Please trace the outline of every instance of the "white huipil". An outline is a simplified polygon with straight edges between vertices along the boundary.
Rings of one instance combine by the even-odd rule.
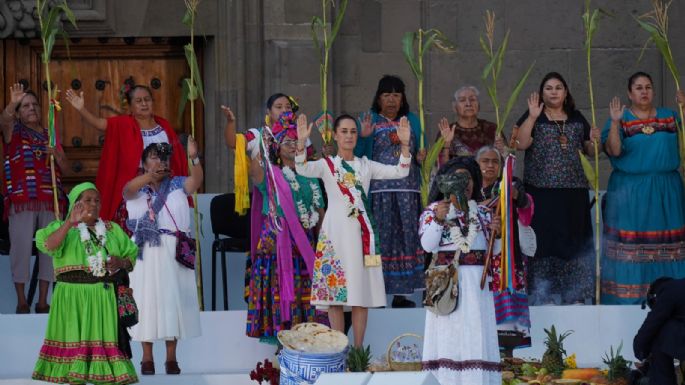
[[[130,328],[132,340],[150,342],[157,340],[167,340],[191,338],[201,335],[199,310],[196,287],[195,271],[181,265],[175,260],[177,238],[172,234],[160,234],[161,246],[151,247],[147,242],[143,249],[142,260],[138,260],[134,269],[130,275],[130,285],[133,290],[133,295],[139,310],[139,323]],[[172,232],[176,232],[176,227],[186,233],[190,231],[190,211],[187,196],[183,187],[186,177],[174,177],[171,182],[170,191],[167,197],[166,204],[157,214],[158,228]],[[157,195],[148,188],[143,188],[136,198],[126,202],[127,210],[130,218],[140,218],[144,215],[149,215],[148,206],[148,196],[153,203]]]
[[[357,218],[350,216],[349,200],[340,190],[337,177],[333,174],[326,160],[306,161],[304,153],[295,158],[297,173],[305,177],[322,178],[328,198],[328,205],[321,228],[316,250],[316,256],[312,281],[311,303],[320,307],[335,305],[370,307],[381,307],[387,305],[383,275],[381,266],[365,267],[361,226]],[[410,172],[411,157],[401,156],[397,165],[385,165],[363,157],[347,162],[353,169],[356,178],[367,193],[371,179],[397,179],[406,177]],[[341,175],[347,173],[342,167],[342,158],[336,156],[328,158]],[[382,218],[375,218],[377,226],[382,225]]]
[[[433,373],[441,385],[501,385],[500,355],[499,351],[493,295],[488,286],[481,290],[480,283],[483,270],[483,265],[462,265],[458,266],[459,282],[459,295],[457,309],[449,315],[439,316],[427,310],[424,335],[423,362],[424,369]],[[438,224],[435,220],[436,201],[427,207],[421,217],[419,232],[422,246],[425,251],[433,253],[435,259],[440,251],[456,252],[457,247],[451,238],[449,227]],[[487,251],[487,240],[480,225],[490,223],[489,214],[484,207],[478,206],[479,221],[478,233],[470,247],[471,251]],[[495,240],[492,254],[500,253],[500,240]],[[454,206],[450,206],[450,212],[446,219],[452,219],[456,217]]]

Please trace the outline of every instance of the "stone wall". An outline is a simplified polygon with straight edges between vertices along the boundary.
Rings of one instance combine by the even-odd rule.
[[[578,107],[590,118],[583,44],[584,35],[581,18],[584,0],[350,0],[345,20],[333,50],[329,106],[337,113],[359,113],[369,108],[379,78],[384,74],[398,74],[406,81],[411,108],[416,111],[417,99],[416,83],[401,52],[401,38],[405,32],[438,27],[459,47],[455,54],[430,53],[425,58],[427,130],[431,138],[436,136],[436,123],[443,115],[453,121],[452,94],[460,85],[471,84],[484,90],[480,75],[486,60],[477,38],[484,33],[483,18],[486,9],[495,10],[497,17],[496,33],[498,42],[510,30],[509,48],[500,82],[500,93],[505,99],[520,75],[534,61],[535,67],[507,122],[507,128],[526,110],[525,97],[538,87],[540,79],[549,71],[556,71],[565,76]],[[259,125],[263,121],[266,97],[275,92],[286,92],[299,98],[301,111],[311,116],[318,112],[320,104],[318,66],[309,28],[312,16],[321,14],[321,0],[201,0],[197,35],[206,37],[204,69],[206,100],[205,112],[207,192],[222,192],[232,190],[232,159],[223,142],[224,119],[218,107],[221,103],[233,106],[242,129]],[[594,44],[593,69],[598,125],[602,125],[608,116],[607,105],[613,94],[626,100],[626,79],[637,70],[648,71],[654,78],[657,105],[674,106],[674,82],[656,50],[649,47],[640,62],[636,61],[647,37],[632,18],[648,11],[651,3],[646,0],[593,0],[593,6],[602,8],[614,16],[602,18]],[[73,33],[84,36],[169,36],[188,35],[180,21],[185,10],[182,1],[152,0],[76,0],[68,2],[81,10],[82,29]],[[685,64],[685,51],[681,43],[685,25],[677,22],[685,16],[685,3],[676,0],[670,10],[672,44],[677,64]],[[481,117],[494,121],[493,107],[485,93],[481,92]],[[602,185],[606,183],[610,168],[606,159],[602,163]],[[0,0],[0,11],[15,3],[19,0]]]

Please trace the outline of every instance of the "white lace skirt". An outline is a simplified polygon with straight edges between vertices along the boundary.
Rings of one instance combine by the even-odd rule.
[[[501,385],[501,368],[493,296],[487,285],[484,290],[480,290],[480,282],[483,266],[459,266],[459,284],[460,292],[457,310],[446,316],[439,316],[427,310],[424,336],[423,365],[424,369],[433,373],[441,385]]]
[[[161,234],[161,246],[155,247],[145,246],[142,260],[138,260],[130,276],[131,286],[139,311],[139,323],[131,328],[131,336],[133,341],[145,341],[181,339],[195,337],[201,335],[200,322],[200,316],[195,281],[195,271],[182,266],[175,259],[176,236]]]

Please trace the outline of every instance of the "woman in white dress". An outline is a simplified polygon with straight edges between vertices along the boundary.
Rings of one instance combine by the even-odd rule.
[[[298,117],[298,151],[295,160],[297,173],[306,177],[323,179],[328,199],[328,206],[318,238],[312,283],[311,303],[320,308],[327,308],[331,327],[339,331],[344,331],[344,321],[343,306],[352,307],[352,325],[354,333],[354,346],[362,347],[368,315],[368,308],[386,306],[386,297],[380,256],[378,249],[378,239],[367,196],[371,179],[397,179],[407,177],[412,160],[409,149],[410,127],[406,117],[402,118],[397,134],[401,144],[401,155],[397,165],[384,165],[367,159],[355,157],[353,152],[358,138],[358,127],[356,119],[348,115],[341,115],[334,121],[334,139],[338,146],[337,156],[306,162],[305,144],[311,133],[312,125],[308,125],[305,114]]]
[[[493,295],[488,286],[481,290],[480,283],[489,236],[499,237],[501,222],[498,216],[493,218],[488,208],[475,204],[480,198],[481,179],[480,170],[474,160],[469,157],[453,158],[439,170],[429,196],[432,202],[421,215],[419,232],[421,244],[425,251],[433,253],[437,265],[449,264],[458,256],[458,276],[459,294],[457,309],[448,315],[440,316],[430,311],[426,312],[423,358],[423,369],[433,373],[442,385],[501,385],[501,370]],[[457,183],[458,173],[467,174],[468,184],[463,192],[451,193],[447,199],[438,188],[438,184]],[[493,254],[500,254],[500,240],[496,239],[493,245]],[[468,207],[468,211],[459,210],[457,206]]]
[[[191,175],[187,177],[174,177],[170,175],[169,161],[171,146],[165,143],[149,144],[143,152],[142,159],[145,173],[131,180],[124,188],[123,193],[130,219],[126,222],[133,235],[133,240],[140,246],[136,272],[131,274],[131,285],[139,311],[139,323],[131,329],[132,340],[142,342],[143,354],[141,365],[141,374],[155,374],[152,351],[154,340],[166,340],[166,357],[165,368],[167,374],[180,374],[176,356],[177,340],[200,336],[199,308],[196,293],[195,271],[176,262],[176,231],[190,233],[190,211],[187,197],[199,188],[203,180],[203,172],[197,153],[197,143],[189,136],[188,153],[192,161]]]

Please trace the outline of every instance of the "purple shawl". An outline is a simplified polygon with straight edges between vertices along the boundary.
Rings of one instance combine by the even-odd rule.
[[[294,289],[294,278],[292,249],[294,241],[304,261],[311,277],[313,269],[315,254],[299,220],[295,207],[289,183],[285,179],[280,168],[272,167],[280,205],[285,219],[282,223],[282,230],[277,235],[277,268],[279,282],[281,318],[284,322],[291,320],[290,307],[295,298]],[[257,252],[257,247],[264,219],[268,220],[262,213],[263,202],[264,198],[257,188],[254,188],[251,215],[251,255],[253,263]]]

